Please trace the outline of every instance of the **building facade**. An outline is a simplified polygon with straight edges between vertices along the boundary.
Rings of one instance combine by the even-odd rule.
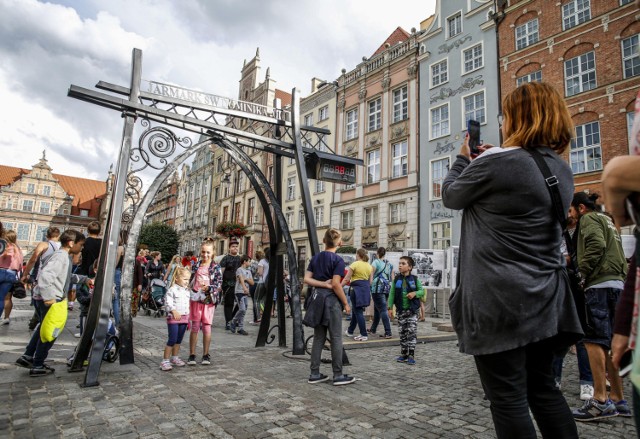
[[[371,57],[366,58],[351,71],[344,69],[337,82],[336,154],[364,159],[364,168],[356,169],[356,185],[336,184],[331,209],[331,224],[342,230],[343,244],[374,249],[381,246],[396,250],[417,245],[419,180],[418,130],[419,126],[418,96],[418,34],[414,29],[411,34],[398,27]]]
[[[495,24],[490,15],[493,11],[494,1],[437,1],[434,19],[421,23],[424,33],[419,37],[420,83],[420,184],[420,248],[443,249],[459,243],[462,212],[445,208],[442,202],[441,185],[459,150],[466,133],[468,120],[477,120],[480,124],[483,143],[499,144],[499,129],[497,117],[499,110],[499,90]]]
[[[640,26],[637,9],[631,0],[568,0],[549,2],[540,0],[520,1],[508,1],[503,10],[504,18],[499,25],[501,91],[503,95],[525,82],[542,81],[552,84],[566,99],[575,127],[575,138],[565,156],[573,171],[576,189],[602,193],[601,182],[603,168],[612,157],[629,154],[629,135],[632,122],[635,98],[640,86]]]
[[[178,194],[178,185],[180,180],[177,172],[168,177],[169,178],[158,191],[151,205],[148,210],[145,218],[145,222],[150,223],[160,223],[172,226],[175,226],[176,218],[176,209]]]
[[[25,257],[29,257],[34,248],[42,241],[46,240],[46,230],[53,225],[63,231],[70,228],[86,233],[87,225],[93,221],[99,221],[104,225],[106,217],[107,182],[111,177],[111,173],[105,182],[53,173],[44,152],[42,158],[30,170],[8,166],[0,165],[0,219],[5,229],[11,229],[17,232],[18,244],[21,248]]]

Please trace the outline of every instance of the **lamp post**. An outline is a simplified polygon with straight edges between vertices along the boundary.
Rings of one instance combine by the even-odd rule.
[[[236,183],[233,178],[231,172],[225,174],[222,180],[223,184],[225,184],[228,188],[230,184],[231,186],[232,196],[230,222],[233,222],[235,219],[235,202],[236,190],[235,185]]]

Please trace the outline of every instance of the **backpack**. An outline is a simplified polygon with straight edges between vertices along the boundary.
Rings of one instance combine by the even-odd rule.
[[[375,287],[374,293],[379,294],[383,294],[387,297],[389,295],[391,286],[389,277],[389,273],[387,273],[387,268],[389,265],[388,261],[385,260],[385,264],[382,270],[374,277]]]

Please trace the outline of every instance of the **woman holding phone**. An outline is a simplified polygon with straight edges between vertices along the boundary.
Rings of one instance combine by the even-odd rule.
[[[536,438],[536,433],[529,411],[530,409],[544,438],[578,438],[577,429],[569,405],[555,385],[552,363],[555,350],[569,346],[582,337],[582,330],[571,294],[564,261],[560,252],[562,233],[545,180],[530,151],[536,149],[557,179],[564,211],[568,211],[574,189],[572,171],[560,155],[569,145],[573,131],[571,117],[563,98],[552,86],[542,83],[530,83],[518,87],[503,99],[503,146],[478,145],[479,155],[472,160],[467,137],[443,184],[443,203],[450,209],[463,209],[457,288],[450,299],[452,321],[459,338],[460,352],[473,355],[491,410],[498,438]]]

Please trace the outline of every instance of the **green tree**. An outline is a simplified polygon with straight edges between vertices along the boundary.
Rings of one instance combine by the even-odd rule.
[[[142,227],[140,234],[139,245],[146,245],[150,251],[157,251],[161,252],[162,259],[163,263],[168,263],[177,252],[178,246],[178,236],[176,231],[171,226],[157,222],[148,224],[147,224]]]
[[[347,254],[355,254],[357,250],[355,247],[351,246],[340,246],[336,251],[336,253]]]

